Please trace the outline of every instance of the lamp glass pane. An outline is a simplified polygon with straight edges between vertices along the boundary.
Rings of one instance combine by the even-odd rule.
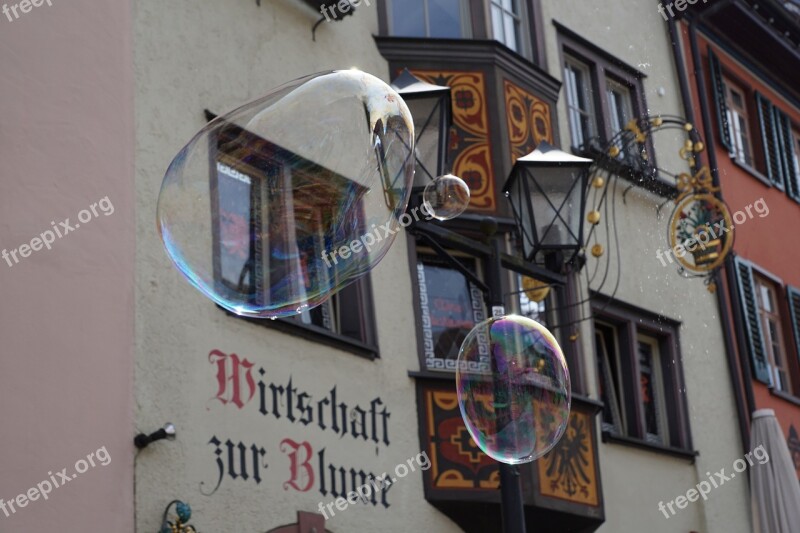
[[[530,191],[533,186],[525,175],[526,171],[522,170],[520,175],[512,182],[508,191],[508,195],[512,208],[516,223],[521,230],[523,257],[528,258],[532,252],[535,242],[535,228],[531,227],[533,222],[531,207]]]
[[[442,106],[435,105],[442,99],[436,96],[428,98],[407,99],[406,101],[413,118],[416,138],[415,149],[417,160],[415,171],[414,186],[424,186],[437,177],[439,153],[440,117]]]
[[[573,167],[556,167],[543,169],[529,170],[533,182],[530,188],[533,207],[533,214],[540,244],[543,248],[554,247],[574,247],[579,245],[579,233],[582,214],[581,209],[581,185],[574,182],[580,179],[581,170]]]

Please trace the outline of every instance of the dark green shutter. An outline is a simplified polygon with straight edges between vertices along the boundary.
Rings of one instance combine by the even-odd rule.
[[[767,384],[771,384],[770,372],[766,352],[757,301],[755,284],[750,263],[738,257],[735,260],[736,273],[738,284],[739,300],[742,312],[744,332],[747,343],[746,347],[752,364],[753,374],[756,379]]]
[[[800,290],[790,286],[787,289],[787,293],[794,340],[798,357],[800,357]]]
[[[720,138],[722,146],[726,148],[729,152],[732,151],[732,142],[729,129],[725,87],[722,74],[722,70],[718,59],[714,52],[709,49],[709,65],[711,77],[711,87],[717,112],[717,119]]]
[[[786,191],[789,196],[797,201],[800,201],[800,179],[795,168],[793,159],[795,147],[794,145],[795,141],[793,136],[791,120],[788,115],[775,108],[776,124],[781,151]]]
[[[778,137],[778,133],[776,123],[776,115],[777,111],[769,100],[759,93],[755,92],[760,130],[760,131],[767,175],[771,182],[778,188],[783,190],[783,171],[782,154]]]

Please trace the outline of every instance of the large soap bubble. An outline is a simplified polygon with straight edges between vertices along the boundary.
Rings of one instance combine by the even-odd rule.
[[[394,240],[399,216],[405,211],[413,178],[413,122],[406,104],[396,92],[378,78],[356,70],[323,73],[301,78],[210,122],[176,156],[165,175],[158,202],[158,224],[165,247],[177,268],[197,289],[223,307],[243,316],[271,318],[292,315],[318,304],[371,270],[381,260]]]
[[[555,338],[544,326],[526,317],[511,315],[491,318],[475,326],[465,339],[459,352],[456,379],[458,399],[463,419],[475,443],[488,455],[498,461],[509,464],[517,464],[533,461],[548,452],[558,441],[565,431],[569,416],[571,399],[569,372],[562,352]]]

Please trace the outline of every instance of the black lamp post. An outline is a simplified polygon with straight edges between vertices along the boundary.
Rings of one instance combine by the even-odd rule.
[[[445,173],[447,158],[448,133],[452,122],[450,87],[431,84],[417,78],[407,68],[390,84],[403,98],[412,114],[415,130],[415,145],[416,167],[414,182],[414,187],[424,187],[428,182]]]
[[[536,262],[541,254],[549,264],[559,268],[565,253],[572,252],[571,260],[583,245],[583,225],[589,167],[594,161],[564,152],[542,141],[533,152],[517,159],[503,190],[504,194],[510,200],[515,220],[522,237],[523,255],[527,261]]]
[[[526,262],[535,263],[539,253],[544,256],[546,269],[554,273],[560,273],[565,252],[573,252],[573,258],[583,245],[583,218],[589,167],[594,161],[566,153],[542,141],[533,152],[517,159],[502,192],[510,200],[517,229],[522,237],[523,256]],[[521,484],[517,467],[500,464],[500,472],[503,527],[505,532],[525,533],[526,529]],[[504,305],[500,293],[500,257],[499,243],[495,240],[494,260],[489,265],[489,291],[492,307]]]
[[[502,286],[503,267],[553,284],[564,284],[566,278],[552,264],[562,260],[564,250],[576,252],[582,247],[582,224],[586,193],[587,171],[593,160],[576,157],[558,150],[546,143],[541,143],[534,152],[517,160],[503,191],[511,201],[518,231],[523,235],[524,260],[502,251],[500,241],[495,235],[499,224],[489,216],[480,223],[485,242],[476,241],[438,225],[423,221],[413,224],[408,230],[433,248],[436,253],[483,291],[492,315],[505,315]],[[414,187],[419,187],[445,172],[448,136],[451,120],[450,88],[430,84],[418,79],[406,69],[391,85],[403,97],[412,113],[416,137],[416,169]],[[525,533],[524,503],[518,467],[499,463],[503,529],[505,533]],[[485,284],[444,248],[456,249],[487,261],[487,274]],[[546,253],[549,259],[547,269],[536,266],[534,259],[538,252]],[[498,419],[503,418],[504,413],[498,413]]]

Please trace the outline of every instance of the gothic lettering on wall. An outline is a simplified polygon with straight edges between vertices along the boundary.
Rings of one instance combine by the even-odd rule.
[[[200,481],[200,491],[207,496],[214,494],[222,484],[260,486],[265,483],[279,484],[284,491],[303,492],[318,491],[323,498],[347,497],[348,492],[381,477],[362,466],[338,463],[324,444],[326,438],[336,437],[367,445],[377,454],[380,448],[390,446],[389,420],[392,415],[379,395],[362,401],[352,399],[364,393],[362,389],[344,392],[336,384],[324,394],[305,390],[290,374],[286,379],[272,380],[266,369],[245,357],[215,349],[209,353],[208,360],[213,371],[214,391],[206,406],[207,411],[222,409],[230,413],[247,413],[262,418],[273,442],[240,442],[217,433],[207,442],[210,458],[215,465],[213,479]],[[298,440],[280,435],[280,428],[292,425],[308,428],[310,440]],[[389,508],[388,488],[361,504]],[[323,445],[315,444],[312,437],[321,438]],[[244,424],[251,424],[253,419],[249,418]]]
[[[377,444],[390,445],[388,419],[392,416],[379,397],[375,397],[364,406],[340,401],[341,395],[335,386],[320,398],[294,386],[292,376],[283,384],[266,381],[266,370],[262,367],[256,368],[252,362],[233,353],[227,354],[218,350],[211,350],[209,360],[216,368],[217,391],[210,401],[217,401],[226,406],[231,404],[239,410],[254,409],[265,417],[306,425],[313,424],[321,430],[360,441],[371,441]]]

